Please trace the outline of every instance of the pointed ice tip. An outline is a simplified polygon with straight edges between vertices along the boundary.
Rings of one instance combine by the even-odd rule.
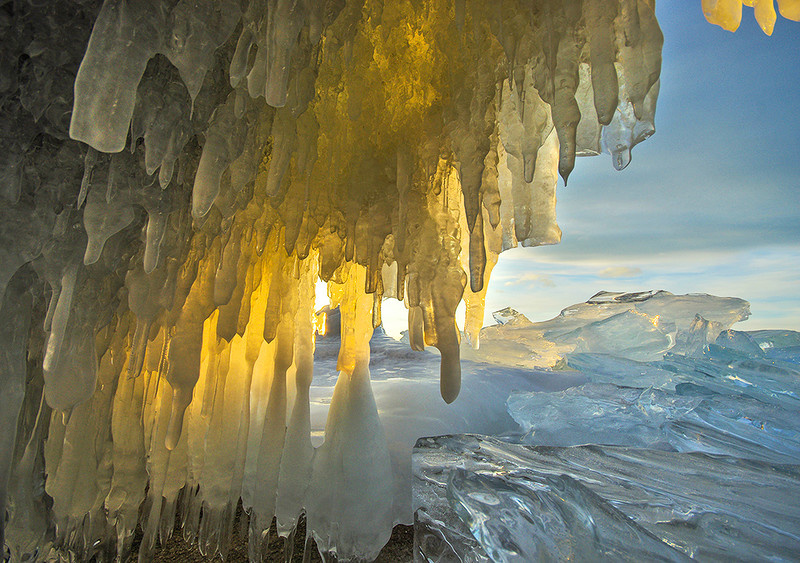
[[[99,246],[90,242],[87,246],[84,257],[84,265],[88,266],[98,262],[102,252],[102,246]]]
[[[612,153],[612,159],[614,168],[618,171],[622,171],[630,164],[631,160],[631,155],[629,147],[622,147]]]
[[[571,155],[565,156],[559,159],[558,171],[564,182],[565,187],[567,185],[568,179],[571,173],[574,169],[575,163],[575,153],[573,148],[571,151]]]
[[[165,448],[169,451],[174,450],[180,439],[182,429],[183,417],[183,412],[177,413],[173,407],[173,412],[168,424],[167,432],[165,438]],[[175,420],[176,414],[179,420]]]
[[[208,213],[210,210],[210,205],[208,206],[199,203],[192,206],[192,210],[191,214],[193,219],[197,221],[201,221]]]
[[[157,263],[157,258],[153,258],[151,253],[146,252],[145,257],[143,263],[143,269],[145,273],[149,275],[156,269]]]
[[[461,382],[461,370],[460,361],[458,353],[452,354],[440,349],[442,352],[442,356],[440,368],[440,391],[442,399],[448,404],[454,403],[460,392]]]
[[[440,389],[442,398],[447,404],[451,404],[455,401],[458,396],[460,391],[460,387],[454,390],[452,389],[447,389],[443,384]]]

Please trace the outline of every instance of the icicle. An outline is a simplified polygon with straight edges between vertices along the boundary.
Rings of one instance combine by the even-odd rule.
[[[616,50],[613,34],[613,21],[617,13],[617,0],[599,0],[595,2],[589,2],[584,5],[587,10],[585,15],[589,28],[589,37],[591,69],[591,82],[594,106],[598,122],[602,125],[609,125],[618,104],[618,92],[617,73],[614,63],[616,56]]]
[[[31,295],[28,291],[26,276],[18,275],[11,283],[8,293],[1,303],[0,313],[5,321],[0,329],[0,388],[4,389],[0,396],[0,442],[0,514],[5,514],[8,487],[17,434],[16,430],[18,419],[25,395],[27,342],[30,328],[32,303]],[[5,535],[6,517],[0,518],[0,546],[5,546]]]
[[[359,556],[369,560],[374,559],[390,535],[392,526],[391,505],[392,472],[386,440],[376,407],[369,380],[369,340],[372,334],[371,318],[372,296],[363,292],[366,274],[364,267],[353,265],[348,268],[347,282],[341,287],[331,286],[332,304],[339,304],[342,315],[342,330],[338,366],[340,372],[333,394],[326,424],[325,442],[316,452],[307,499],[307,523],[322,554],[334,551],[342,559]],[[372,522],[368,528],[362,525],[367,521]],[[359,552],[352,550],[357,543]]]
[[[800,21],[800,1],[796,0],[777,0],[779,10],[782,16],[793,21]],[[765,0],[760,0],[761,4],[765,2]]]
[[[737,30],[741,22],[742,14],[742,0],[702,0],[702,7],[704,15],[709,22],[713,24],[718,25],[724,29],[732,32]]]
[[[318,270],[313,265],[301,274],[297,315],[295,321],[295,399],[285,436],[278,483],[278,494],[275,509],[278,533],[282,535],[289,534],[290,543],[300,515],[306,503],[306,490],[311,479],[312,463],[314,452],[310,437],[310,419],[309,390],[313,376],[314,330],[313,323],[314,283]]]
[[[276,108],[285,106],[291,66],[291,59],[297,40],[298,34],[307,16],[303,10],[307,10],[306,4],[292,0],[272,0],[268,15],[267,38],[268,47],[265,98],[268,104]]]
[[[76,293],[81,290],[77,287],[81,269],[79,263],[70,263],[61,276],[61,287],[51,324],[51,331],[47,340],[43,365],[45,385],[45,394],[48,404],[54,409],[63,411],[81,402],[90,396],[94,390],[96,377],[96,358],[93,328],[81,324],[81,317],[74,313]]]
[[[70,135],[73,139],[82,141],[101,152],[112,153],[120,152],[124,148],[134,108],[137,87],[143,75],[148,61],[156,52],[160,44],[160,35],[164,25],[161,12],[144,3],[132,4],[123,0],[107,0],[103,5],[93,29],[85,55],[77,74],[75,85],[75,105],[70,122]]]
[[[129,225],[135,218],[133,210],[129,203],[121,199],[115,199],[110,203],[106,201],[105,197],[95,190],[90,193],[83,215],[83,223],[88,236],[88,240],[84,258],[84,265],[93,264],[99,260],[106,241],[113,235],[119,232]]]
[[[204,217],[210,209],[219,193],[222,174],[229,165],[242,152],[244,139],[244,124],[234,116],[235,93],[232,93],[224,104],[217,109],[206,136],[206,140],[195,177],[194,187],[192,194],[192,215],[196,220]]]
[[[98,153],[92,147],[88,147],[85,158],[84,171],[77,202],[77,208],[82,207],[87,195],[93,170],[97,160]]]
[[[745,5],[751,5],[754,9],[754,14],[757,21],[765,34],[771,36],[773,32],[777,17],[774,6],[774,2],[771,0],[752,0],[749,2],[744,2]],[[784,17],[789,18],[785,14]]]

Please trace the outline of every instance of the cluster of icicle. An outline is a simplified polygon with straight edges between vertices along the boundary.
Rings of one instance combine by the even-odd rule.
[[[763,31],[767,35],[772,35],[777,18],[775,7],[775,0],[702,0],[702,9],[707,20],[711,23],[719,26],[728,31],[735,32],[741,23],[743,6],[753,7],[756,20]],[[800,21],[800,0],[777,0],[778,8],[782,16],[793,21]]]
[[[369,336],[379,323],[382,298],[405,300],[412,348],[439,348],[443,400],[454,401],[460,388],[458,303],[467,300],[465,335],[476,346],[488,276],[502,249],[559,242],[554,208],[557,173],[566,180],[577,156],[609,151],[618,170],[629,164],[631,147],[653,134],[662,40],[651,0],[136,0],[17,1],[3,6],[0,20],[5,36],[0,77],[2,145],[0,157],[0,292],[3,322],[0,331],[0,506],[7,501],[6,542],[15,562],[27,558],[126,559],[137,524],[144,532],[138,558],[145,561],[173,531],[177,514],[185,537],[208,555],[227,553],[239,501],[248,518],[250,559],[258,562],[273,516],[281,534],[291,534],[302,512],[320,551],[342,559],[375,557],[394,524],[412,516],[391,514],[391,467],[369,383]],[[339,372],[322,447],[313,449],[309,435],[309,395],[314,351],[314,287],[318,278],[328,282],[329,294],[343,314]]]

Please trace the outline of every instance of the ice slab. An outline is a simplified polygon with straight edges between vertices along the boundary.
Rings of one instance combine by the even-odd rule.
[[[499,310],[498,325],[483,328],[480,336],[481,350],[465,352],[469,357],[511,365],[533,367],[554,367],[569,353],[603,353],[640,361],[651,361],[659,359],[669,350],[684,352],[697,350],[715,339],[720,331],[728,329],[736,322],[746,320],[750,315],[749,304],[741,299],[699,294],[675,295],[666,291],[647,291],[631,293],[607,292],[598,293],[585,302],[567,307],[556,317],[547,321],[531,323],[500,322],[508,316]]]
[[[750,398],[716,393],[701,385],[689,383],[679,384],[675,392],[652,388],[643,389],[622,387],[601,383],[589,383],[581,386],[554,393],[513,393],[508,400],[509,413],[520,425],[525,433],[521,440],[528,445],[566,446],[596,444],[627,446],[691,452],[696,451],[727,455],[776,463],[800,463],[800,426],[795,412]]]
[[[684,560],[688,559],[791,560],[800,550],[800,504],[795,499],[800,481],[800,466],[782,465],[697,453],[680,453],[612,446],[538,447],[511,444],[494,438],[475,435],[452,435],[419,439],[414,451],[415,558],[422,561],[603,560]]]
[[[534,445],[574,445],[592,443],[624,445],[726,454],[776,463],[800,463],[800,419],[796,414],[800,405],[800,372],[794,364],[766,354],[752,335],[729,330],[722,332],[716,340],[694,355],[668,354],[658,362],[639,362],[601,354],[573,354],[568,357],[568,366],[585,375],[592,383],[557,393],[515,393],[508,399],[509,411],[525,432],[524,442]],[[769,349],[774,356],[793,348],[793,336],[781,340],[776,336],[777,345]]]

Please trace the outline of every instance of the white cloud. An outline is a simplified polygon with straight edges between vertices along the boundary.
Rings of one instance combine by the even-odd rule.
[[[508,281],[505,282],[505,286],[511,286],[525,284],[530,286],[537,285],[541,287],[555,287],[555,283],[550,277],[546,275],[528,272],[520,276],[514,277]]]
[[[641,274],[642,270],[638,267],[618,266],[611,266],[598,271],[597,276],[605,278],[628,278],[635,277]]]

